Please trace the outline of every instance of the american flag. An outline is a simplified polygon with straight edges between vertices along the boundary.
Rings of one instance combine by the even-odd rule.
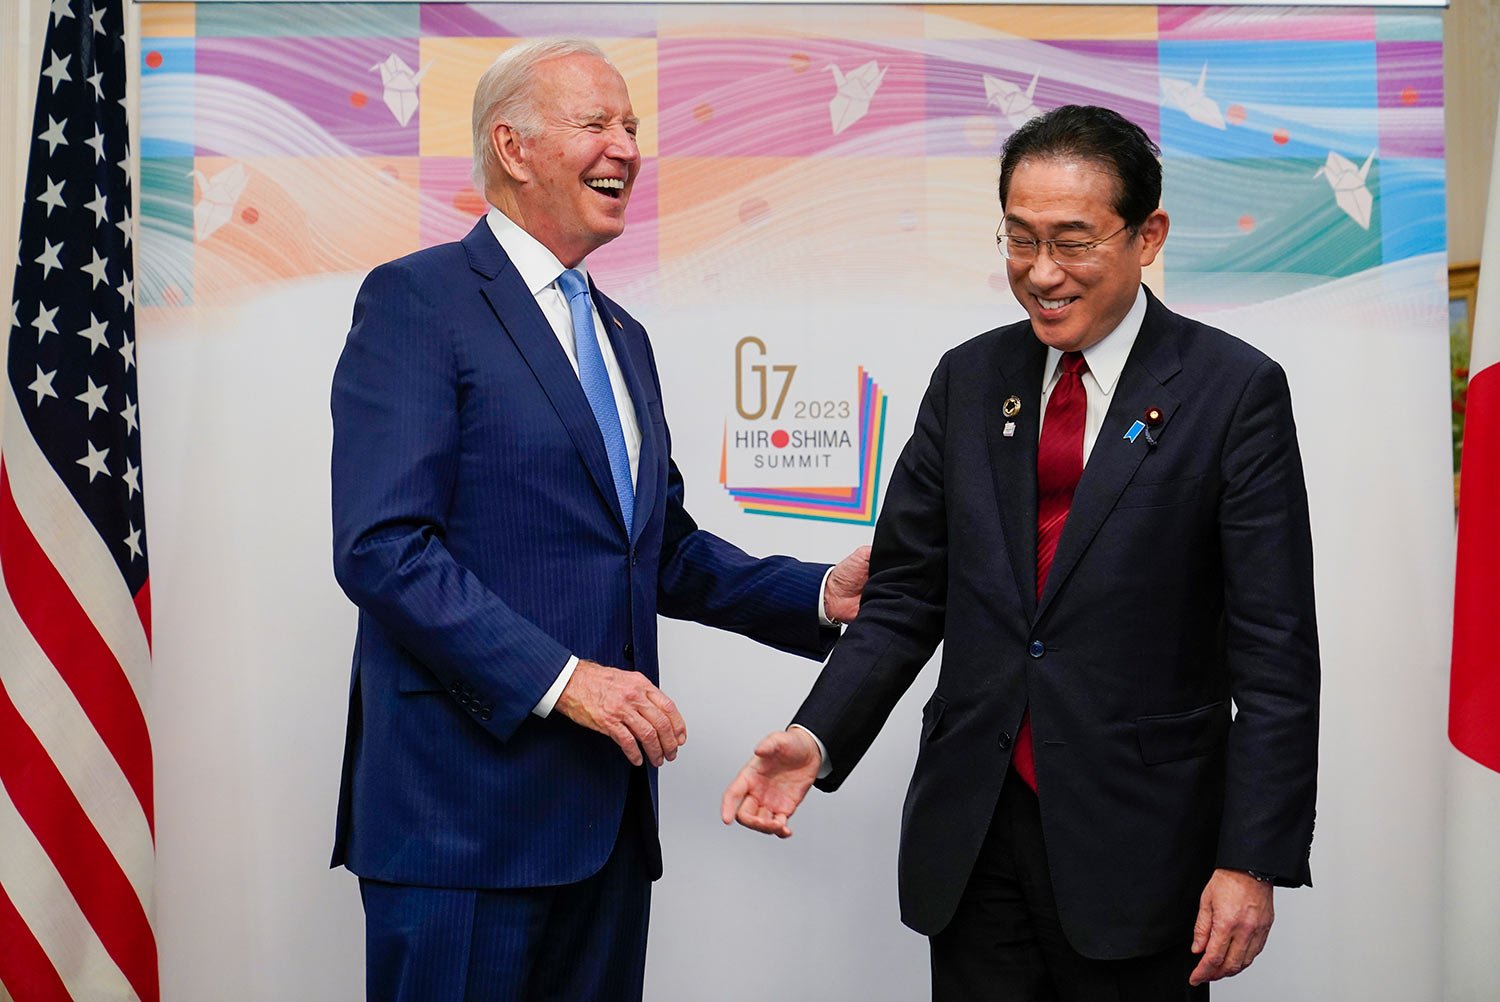
[[[0,847],[0,997],[31,1002],[77,999],[160,999],[151,913],[154,844],[151,746],[143,706],[149,669],[150,617],[134,334],[131,191],[122,0],[52,0],[35,107],[15,278],[0,452]]]

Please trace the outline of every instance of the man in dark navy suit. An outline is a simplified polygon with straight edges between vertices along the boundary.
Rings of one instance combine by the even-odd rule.
[[[813,784],[835,790],[854,767],[940,640],[945,644],[940,677],[923,714],[918,757],[903,813],[899,879],[903,921],[930,937],[934,994],[938,1000],[1181,1000],[1207,997],[1207,982],[1243,971],[1262,949],[1273,919],[1273,887],[1308,884],[1316,782],[1319,673],[1308,507],[1287,382],[1278,364],[1232,336],[1170,312],[1140,282],[1168,235],[1157,149],[1142,130],[1108,109],[1065,106],[1028,122],[1007,141],[1000,163],[998,240],[1012,290],[1029,317],[953,348],[939,364],[892,478],[877,528],[863,608],[787,731],[768,736],[724,795],[723,819],[787,837],[787,820]]]
[[[657,615],[694,620],[819,659],[857,609],[868,554],[859,550],[835,568],[778,557],[755,559],[696,526],[683,507],[683,482],[671,458],[656,366],[644,329],[588,279],[585,256],[620,234],[639,161],[635,118],[622,76],[589,42],[527,44],[508,51],[482,76],[474,100],[475,178],[493,208],[462,241],[425,250],[374,269],[362,287],[333,385],[333,523],[336,578],[360,610],[334,862],[358,874],[366,914],[368,997],[383,1000],[638,1000],[641,996],[651,881],[662,872],[656,825],[656,771],[687,740],[683,717],[658,687]]]

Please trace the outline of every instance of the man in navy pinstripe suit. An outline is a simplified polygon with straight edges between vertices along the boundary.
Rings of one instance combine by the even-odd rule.
[[[827,653],[842,621],[856,614],[865,572],[863,548],[834,568],[778,557],[756,559],[697,527],[683,507],[683,482],[672,460],[653,353],[643,327],[589,282],[583,259],[619,233],[639,160],[634,116],[623,79],[597,48],[584,42],[547,42],[510,49],[480,80],[474,100],[475,177],[493,208],[462,241],[425,250],[374,269],[362,287],[333,385],[333,514],[335,575],[360,610],[334,860],[358,874],[366,913],[368,998],[385,1000],[635,1000],[641,996],[651,880],[662,872],[656,828],[656,768],[674,757],[687,736],[682,716],[658,687],[657,614],[703,622],[815,659]]]

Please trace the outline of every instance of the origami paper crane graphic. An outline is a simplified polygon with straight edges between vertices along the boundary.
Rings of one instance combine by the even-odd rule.
[[[1373,195],[1365,184],[1375,153],[1373,149],[1362,165],[1356,168],[1352,162],[1340,154],[1330,151],[1324,165],[1315,172],[1315,177],[1324,177],[1332,189],[1337,205],[1359,225],[1368,231],[1370,225],[1373,202]]]
[[[1163,106],[1183,111],[1194,121],[1222,130],[1228,128],[1217,102],[1205,95],[1207,63],[1204,63],[1196,84],[1190,84],[1185,81],[1164,77],[1160,78],[1161,102]]]
[[[871,60],[846,74],[836,65],[831,64],[825,67],[833,73],[837,88],[837,93],[830,103],[830,114],[833,134],[837,135],[866,115],[871,101],[879,87],[888,68],[880,68],[875,61]]]
[[[393,54],[369,69],[380,71],[384,87],[384,101],[399,123],[404,126],[409,122],[419,103],[417,88],[422,78],[431,66],[430,62],[419,71],[414,71],[397,55]]]
[[[201,170],[190,171],[187,176],[197,178],[202,193],[194,208],[195,238],[201,241],[223,226],[232,218],[236,203],[245,189],[249,177],[242,164],[235,163],[209,178]]]
[[[987,74],[983,74],[987,103],[997,108],[1013,128],[1018,128],[1041,113],[1033,102],[1033,98],[1039,77],[1038,72],[1032,78],[1027,88],[1023,91],[1013,83]]]

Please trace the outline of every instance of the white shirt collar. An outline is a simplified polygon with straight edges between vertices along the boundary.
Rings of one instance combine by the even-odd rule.
[[[1147,297],[1143,286],[1138,289],[1135,301],[1117,326],[1103,338],[1082,351],[1090,373],[1104,397],[1110,396],[1119,379],[1126,361],[1142,327],[1147,309]],[[1044,371],[1042,387],[1049,387],[1052,383],[1063,352],[1049,345]]]
[[[492,206],[485,217],[489,227],[508,257],[519,273],[528,290],[534,297],[553,283],[565,269],[556,256],[534,237],[498,209]],[[576,269],[587,278],[586,262],[580,262]]]

